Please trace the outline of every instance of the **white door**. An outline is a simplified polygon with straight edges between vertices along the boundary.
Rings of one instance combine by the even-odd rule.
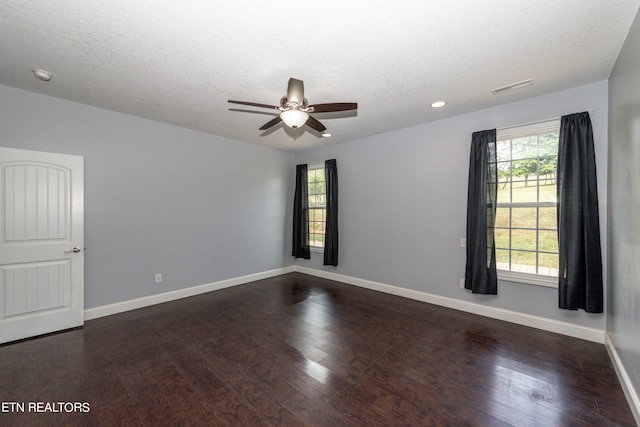
[[[16,340],[83,325],[84,321],[84,162],[83,157],[23,150],[0,147],[0,343]]]

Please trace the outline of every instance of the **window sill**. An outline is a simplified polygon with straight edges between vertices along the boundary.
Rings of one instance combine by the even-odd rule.
[[[558,278],[556,277],[531,274],[515,272],[510,271],[498,270],[497,274],[498,276],[498,280],[505,281],[528,284],[538,286],[553,288],[558,288]]]
[[[310,246],[310,252],[320,253],[324,253],[324,249],[325,248],[321,247]]]

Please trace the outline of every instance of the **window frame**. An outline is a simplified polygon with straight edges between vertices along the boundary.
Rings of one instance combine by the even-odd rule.
[[[559,132],[560,128],[560,118],[522,125],[519,125],[498,129],[496,133],[496,142],[512,139],[520,138],[554,132]],[[499,280],[553,288],[558,288],[558,277],[539,274],[535,274],[506,270],[497,268],[497,276]],[[540,208],[557,206],[557,202],[519,202],[515,207],[513,201],[506,203],[496,203],[497,208],[510,208],[510,220],[508,228],[495,226],[494,230],[503,229],[513,230],[511,219],[511,209],[516,208]],[[536,226],[532,229],[537,232],[548,230],[543,228],[539,228],[539,212],[536,212]],[[540,170],[538,169],[536,173],[537,190],[539,195]],[[530,252],[540,254],[539,242],[536,238],[536,249]],[[530,159],[516,159],[510,158],[510,162]],[[510,242],[508,250],[511,252],[513,249]],[[548,251],[542,251],[543,254]]]
[[[324,207],[312,207],[310,202],[310,198],[312,195],[309,191],[308,194],[308,210],[309,212],[307,224],[308,236],[308,244],[311,252],[324,253],[324,240],[322,246],[313,245],[312,242],[311,235],[316,233],[311,233],[311,213],[312,209],[314,210],[323,209],[325,213],[325,228],[326,226],[326,177],[325,175],[324,198]],[[324,171],[325,170],[325,166],[324,162],[317,162],[319,163],[308,164],[307,169],[307,186],[310,182],[310,172],[320,169]],[[318,195],[320,193],[316,193],[313,195]],[[325,232],[326,234],[326,227]]]

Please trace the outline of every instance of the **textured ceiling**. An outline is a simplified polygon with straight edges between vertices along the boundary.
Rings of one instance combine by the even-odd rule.
[[[293,1],[129,0],[1,0],[0,11],[0,84],[6,85],[265,146],[294,151],[347,141],[583,84],[607,78],[640,5],[640,0],[535,0],[363,1],[327,0],[320,2]],[[270,110],[227,104],[228,98],[276,105],[286,91],[289,76],[303,80],[309,104],[358,101],[358,115],[315,114],[334,136],[326,139],[308,128],[292,130],[279,125],[265,133],[257,129],[272,118]],[[532,78],[534,85],[495,96],[490,89]],[[30,71],[38,67],[52,72],[53,78],[48,84],[36,79]],[[446,100],[449,105],[438,110],[428,107],[435,100]]]

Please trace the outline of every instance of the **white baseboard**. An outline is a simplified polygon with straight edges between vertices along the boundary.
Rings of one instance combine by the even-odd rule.
[[[102,306],[84,310],[84,321],[120,313],[162,303],[180,299],[204,293],[218,290],[272,277],[288,273],[295,272],[295,266],[291,266],[272,270],[229,279],[168,292]]]
[[[623,364],[607,332],[605,335],[605,344],[611,360],[631,409],[637,423],[640,427],[640,397],[637,391],[634,389],[633,384],[625,369]]]
[[[423,292],[339,274],[300,266],[296,266],[295,271],[370,289],[433,304],[466,312],[539,329],[604,344],[605,331],[577,325],[522,313],[483,305]]]
[[[574,337],[604,344],[606,339],[604,331],[503,309],[491,307],[437,295],[339,274],[300,266],[290,266],[263,272],[257,273],[163,293],[88,309],[84,310],[84,320],[90,320],[192,296],[293,272],[298,272],[341,282],[365,288],[412,299],[505,321]]]

